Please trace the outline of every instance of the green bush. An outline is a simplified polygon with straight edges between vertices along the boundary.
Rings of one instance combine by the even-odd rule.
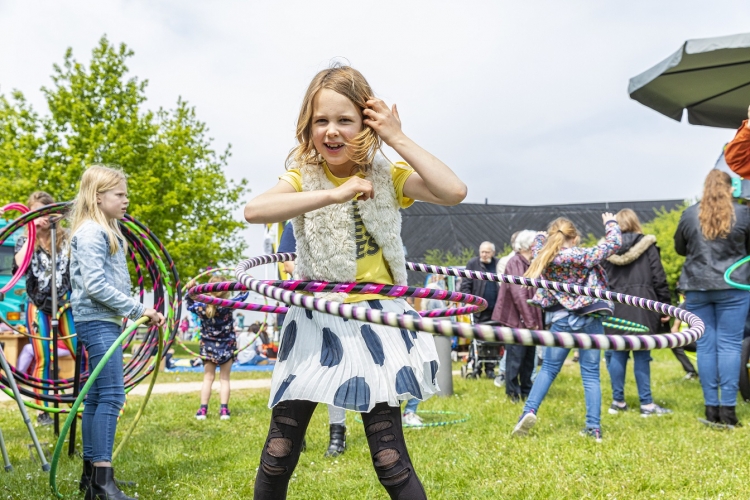
[[[440,249],[432,249],[426,251],[423,258],[423,262],[430,265],[451,267],[456,266],[465,266],[470,259],[476,256],[474,249],[464,247],[457,255],[450,251],[446,252]]]
[[[661,252],[661,260],[665,270],[670,290],[674,296],[676,294],[675,289],[685,258],[677,254],[674,247],[674,237],[682,212],[690,205],[686,201],[681,207],[668,211],[663,207],[656,211],[657,217],[642,226],[644,234],[653,234],[657,239],[657,243]]]

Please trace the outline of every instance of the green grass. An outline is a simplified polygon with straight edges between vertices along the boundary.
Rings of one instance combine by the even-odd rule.
[[[696,421],[703,411],[700,384],[696,381],[682,381],[681,367],[668,351],[653,353],[652,389],[657,402],[676,411],[672,416],[641,418],[636,410],[613,417],[606,412],[612,397],[606,370],[602,364],[604,443],[578,436],[584,421],[583,393],[577,365],[566,365],[541,408],[537,425],[527,439],[510,439],[510,433],[522,408],[509,402],[490,380],[454,380],[455,396],[446,398],[434,397],[419,407],[423,410],[451,410],[471,413],[469,422],[450,426],[406,431],[407,441],[415,466],[431,499],[491,498],[520,499],[554,498],[639,499],[748,498],[748,426],[731,432],[708,429]],[[254,475],[268,427],[267,391],[235,391],[232,395],[232,421],[218,421],[216,394],[212,400],[209,419],[201,423],[193,419],[198,394],[154,396],[142,421],[116,465],[118,478],[138,481],[138,486],[126,491],[143,499],[252,499]],[[387,499],[373,472],[363,429],[348,412],[348,452],[337,459],[322,458],[327,444],[327,411],[321,406],[315,413],[308,432],[308,450],[302,456],[290,486],[289,498],[308,499]],[[0,471],[0,499],[50,499],[47,476],[30,458],[25,444],[31,442],[22,425],[17,408],[9,403],[0,405],[0,424],[16,471],[9,474]],[[80,461],[63,457],[58,477],[59,488],[69,498],[76,498]],[[131,398],[118,431],[130,424],[141,399]],[[627,402],[632,408],[639,406],[631,371],[626,388]],[[50,428],[38,428],[39,437],[45,442],[54,442]],[[739,405],[738,416],[750,425],[750,412],[746,405]]]

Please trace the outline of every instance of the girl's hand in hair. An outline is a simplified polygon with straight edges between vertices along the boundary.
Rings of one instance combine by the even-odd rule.
[[[403,134],[401,127],[401,123],[395,103],[390,109],[381,99],[372,98],[365,103],[367,107],[363,110],[364,118],[363,123],[373,129],[387,145],[393,147],[395,141],[399,139]]]
[[[163,315],[152,308],[148,308],[144,311],[143,315],[149,318],[148,325],[153,326],[163,327],[165,323],[165,319]]]
[[[615,220],[615,215],[610,212],[606,212],[602,214],[602,219],[604,224],[611,220]]]
[[[353,176],[343,184],[331,190],[333,201],[335,203],[343,203],[348,202],[356,197],[356,201],[364,201],[374,197],[374,194],[372,182],[361,178],[357,176]]]

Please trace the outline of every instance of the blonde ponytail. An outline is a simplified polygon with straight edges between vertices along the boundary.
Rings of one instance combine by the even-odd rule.
[[[523,276],[530,278],[539,278],[547,267],[563,247],[566,242],[574,240],[579,236],[576,228],[570,220],[562,217],[554,220],[549,226],[547,238],[542,248],[536,256],[532,260],[529,268]]]
[[[206,318],[212,318],[215,316],[218,309],[218,306],[214,304],[207,304],[205,311]],[[222,282],[230,280],[221,275],[213,275],[208,282],[209,284]],[[224,291],[222,292],[211,292],[210,295],[222,299],[227,299],[230,295],[230,291]]]

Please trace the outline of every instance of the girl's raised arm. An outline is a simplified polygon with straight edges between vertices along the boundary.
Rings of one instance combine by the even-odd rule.
[[[244,210],[245,219],[250,223],[272,223],[285,221],[302,214],[331,204],[347,202],[355,198],[359,200],[365,200],[373,197],[373,190],[372,183],[359,177],[355,176],[337,188],[326,190],[299,192],[288,182],[281,180],[271,189],[259,195],[247,203]]]
[[[450,168],[437,158],[422,148],[404,134],[401,128],[401,124],[395,103],[391,110],[381,99],[370,99],[367,103],[367,108],[362,111],[365,116],[364,124],[369,126],[415,170],[414,174],[410,175],[404,185],[404,196],[441,205],[451,206],[460,203],[466,197],[467,187]]]

